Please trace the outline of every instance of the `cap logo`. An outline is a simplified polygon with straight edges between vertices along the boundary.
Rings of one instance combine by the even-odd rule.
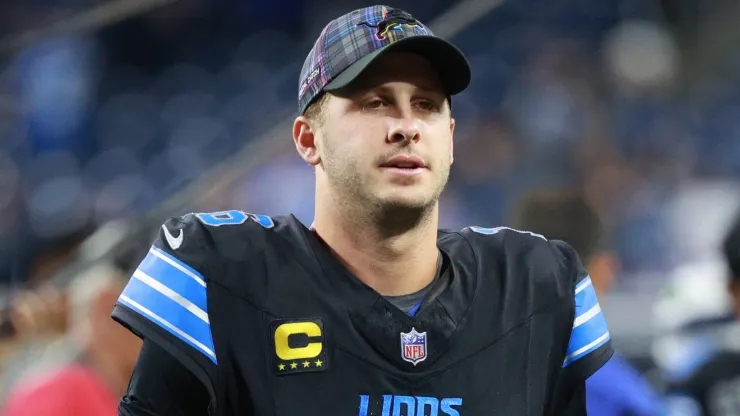
[[[375,28],[375,35],[378,40],[385,40],[388,32],[395,29],[400,28],[400,26],[415,27],[419,26],[419,22],[408,13],[402,10],[394,9],[389,11],[385,11],[383,20],[382,20],[376,24],[372,24],[367,22],[362,22],[357,25],[364,25],[370,27]]]

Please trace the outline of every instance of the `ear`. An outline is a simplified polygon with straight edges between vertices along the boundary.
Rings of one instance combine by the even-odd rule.
[[[295,119],[293,127],[293,138],[296,148],[296,149],[303,160],[310,165],[314,166],[318,165],[321,161],[320,155],[317,146],[317,137],[315,127],[319,124],[315,121],[313,121],[304,116],[300,116]]]
[[[450,148],[450,163],[451,165],[454,161],[454,133],[456,122],[454,118],[450,118],[450,131],[451,135]]]

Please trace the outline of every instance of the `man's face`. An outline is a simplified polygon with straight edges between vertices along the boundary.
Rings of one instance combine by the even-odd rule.
[[[348,89],[333,94],[326,100],[322,121],[316,129],[316,145],[320,160],[317,174],[325,176],[325,182],[337,194],[358,199],[362,203],[378,207],[392,207],[422,209],[436,203],[447,181],[452,161],[452,141],[454,124],[446,98],[436,72],[427,60],[416,54],[402,53],[391,53],[379,59],[362,74]]]

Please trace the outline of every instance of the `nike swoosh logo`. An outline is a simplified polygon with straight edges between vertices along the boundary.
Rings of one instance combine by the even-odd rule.
[[[181,228],[179,231],[179,235],[176,237],[173,236],[164,224],[161,227],[164,233],[166,239],[168,243],[173,250],[177,250],[181,245],[183,241],[183,231]]]

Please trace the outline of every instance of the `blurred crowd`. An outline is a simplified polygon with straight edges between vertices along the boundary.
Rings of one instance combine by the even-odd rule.
[[[0,212],[0,297],[2,377],[0,395],[13,391],[25,401],[43,377],[56,377],[55,386],[82,384],[106,407],[123,390],[138,350],[138,340],[124,333],[107,316],[121,286],[149,243],[145,234],[111,260],[78,272],[71,286],[62,290],[48,283],[60,271],[96,249],[88,238],[112,219],[136,219],[158,209],[228,160],[231,174],[181,208],[153,220],[151,232],[169,215],[237,208],[264,214],[293,213],[307,225],[313,217],[313,175],[293,151],[286,122],[295,116],[299,66],[323,24],[335,16],[372,2],[358,1],[283,0],[276,2],[205,1],[135,2],[153,6],[137,15],[111,19],[99,28],[66,32],[23,44],[17,34],[71,19],[107,1],[60,1],[0,5]],[[533,189],[568,187],[579,192],[604,226],[604,249],[610,253],[613,282],[604,301],[616,346],[646,375],[660,362],[653,351],[676,350],[655,342],[660,330],[670,330],[696,318],[727,313],[730,300],[723,286],[727,272],[718,248],[740,203],[740,53],[736,46],[740,29],[729,16],[740,8],[732,1],[561,0],[557,1],[510,0],[474,20],[452,39],[468,55],[474,72],[472,86],[452,102],[457,121],[455,159],[450,183],[441,203],[443,227],[510,225],[521,197]],[[421,2],[406,0],[392,3],[443,32],[450,21],[434,19],[466,1],[438,0]],[[101,373],[112,391],[96,391]],[[244,160],[229,159],[247,148]],[[99,372],[85,373],[92,361]]]

